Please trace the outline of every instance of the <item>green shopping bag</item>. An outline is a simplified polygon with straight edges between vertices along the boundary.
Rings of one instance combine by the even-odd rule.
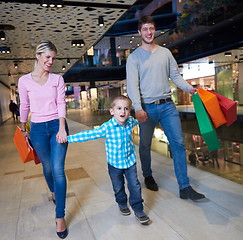
[[[213,151],[221,148],[220,142],[219,142],[216,131],[215,130],[203,104],[200,98],[198,93],[192,95],[192,99],[194,106],[195,111],[199,127],[200,132],[210,151]]]

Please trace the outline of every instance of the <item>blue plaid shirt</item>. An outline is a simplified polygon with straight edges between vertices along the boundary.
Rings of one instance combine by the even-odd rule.
[[[69,143],[78,142],[82,142],[95,139],[102,138],[106,138],[105,144],[106,148],[107,160],[109,164],[116,168],[121,169],[126,169],[130,167],[135,164],[136,160],[136,152],[132,137],[132,130],[137,124],[138,126],[138,121],[131,116],[129,116],[125,124],[121,126],[113,116],[109,121],[102,124],[99,128],[93,129],[87,131],[83,131],[73,135],[69,135],[67,138]]]

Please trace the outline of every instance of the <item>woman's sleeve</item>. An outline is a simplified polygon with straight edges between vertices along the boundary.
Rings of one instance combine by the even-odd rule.
[[[65,86],[63,77],[60,75],[58,80],[57,91],[57,102],[58,114],[59,118],[64,117],[62,118],[66,118],[66,109],[65,92]]]
[[[18,88],[20,100],[20,122],[26,123],[28,121],[28,117],[30,109],[30,104],[29,99],[28,92],[25,85],[24,84],[24,79],[25,78],[21,77],[18,82]]]

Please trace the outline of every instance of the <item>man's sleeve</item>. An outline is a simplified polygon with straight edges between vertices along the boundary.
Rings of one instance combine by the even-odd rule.
[[[190,90],[192,87],[188,82],[184,80],[180,73],[178,69],[178,66],[176,61],[170,51],[169,55],[170,61],[170,76],[169,76],[173,83],[182,90],[186,92],[190,93]]]
[[[127,90],[128,95],[132,102],[135,110],[136,111],[142,110],[140,93],[139,80],[139,76],[137,63],[134,58],[134,57],[130,55],[127,60],[126,69]]]

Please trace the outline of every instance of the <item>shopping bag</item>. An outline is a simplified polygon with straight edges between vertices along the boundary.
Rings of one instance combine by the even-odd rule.
[[[220,107],[217,97],[212,93],[208,91],[201,88],[198,88],[197,91],[208,113],[215,127],[216,128],[226,123],[227,122],[225,117]]]
[[[221,148],[221,146],[217,136],[217,134],[214,128],[206,110],[200,98],[198,93],[192,95],[192,99],[194,106],[195,111],[197,120],[198,122],[200,132],[204,140],[210,151],[213,151]]]
[[[35,164],[39,164],[40,162],[39,158],[30,143],[28,138],[24,137],[20,128],[20,127],[17,126],[14,135],[13,140],[15,144],[21,159],[22,159],[23,164],[24,163],[34,160]]]
[[[211,93],[215,95],[216,95],[217,98],[222,111],[223,112],[227,122],[226,123],[227,126],[229,126],[234,122],[237,120],[237,103],[234,101],[228,98],[213,91],[207,90]]]

